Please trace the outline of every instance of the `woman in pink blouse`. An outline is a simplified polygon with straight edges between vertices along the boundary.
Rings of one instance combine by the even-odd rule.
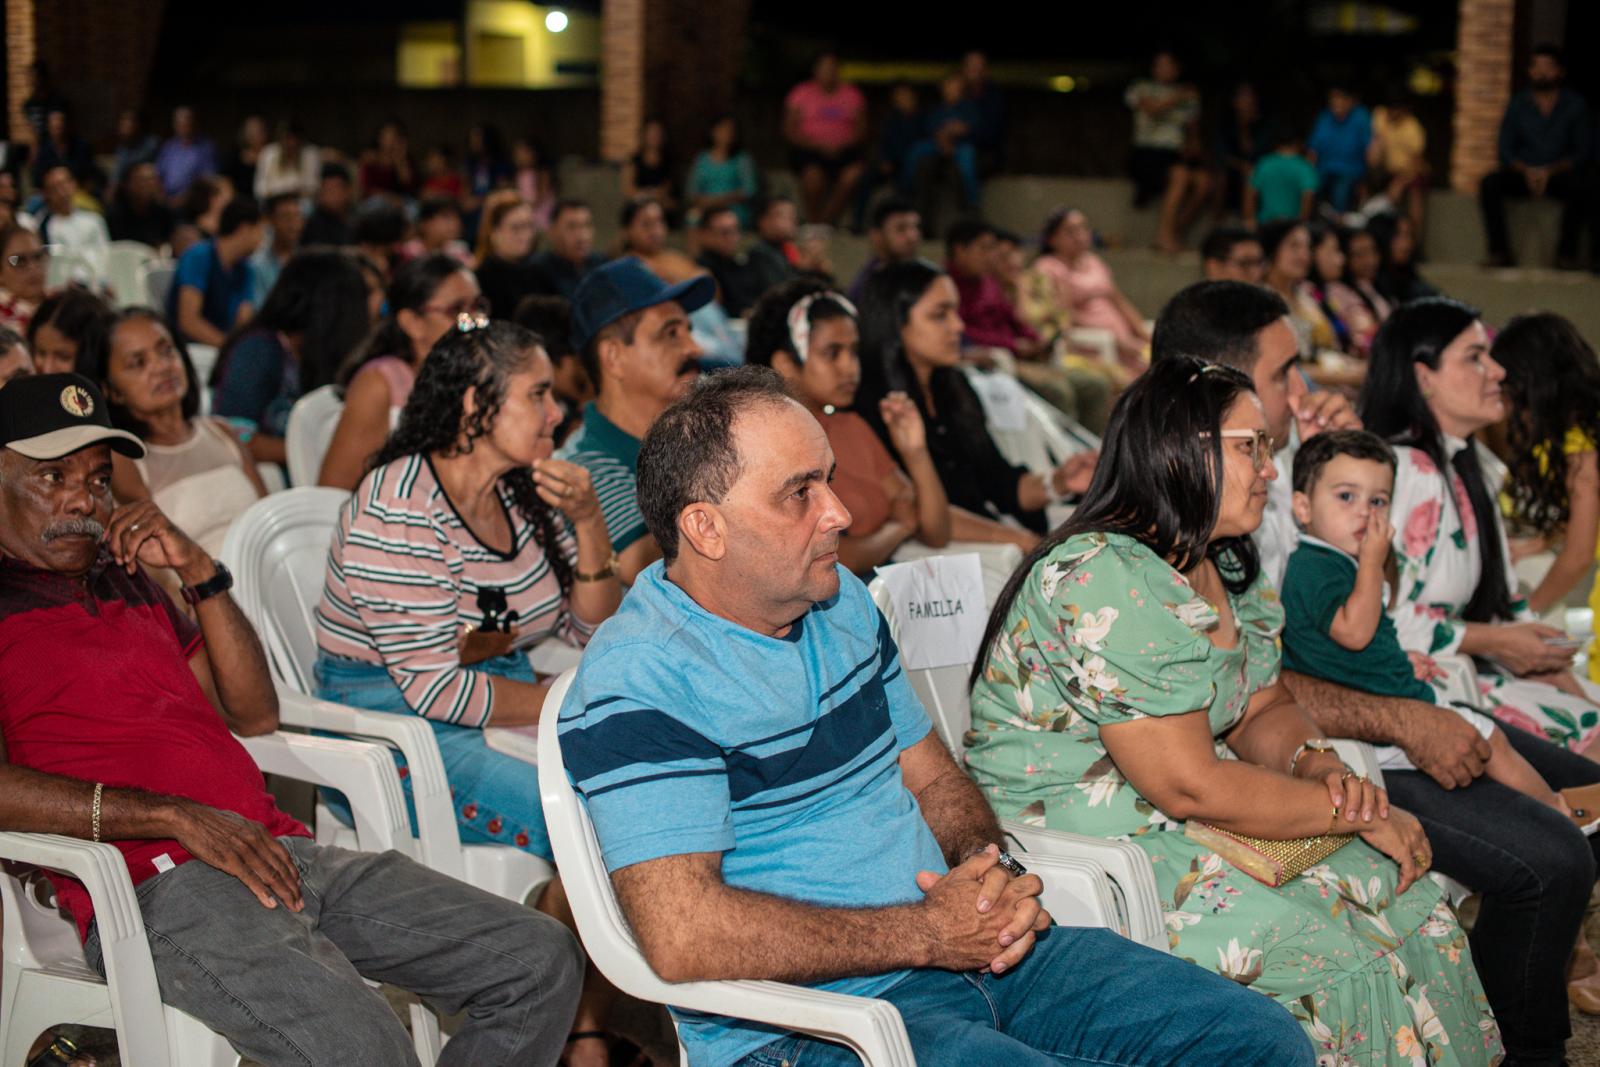
[[[1085,213],[1077,208],[1058,208],[1047,217],[1040,237],[1041,253],[1032,268],[1054,282],[1060,304],[1071,314],[1074,325],[1110,330],[1115,340],[1119,363],[1131,377],[1143,372],[1148,363],[1149,334],[1142,314],[1118,288],[1110,268],[1092,249],[1093,234]]]

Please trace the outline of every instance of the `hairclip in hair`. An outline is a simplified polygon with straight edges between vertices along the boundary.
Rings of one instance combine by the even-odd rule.
[[[490,321],[489,316],[482,311],[462,311],[457,315],[456,327],[458,331],[464,334],[489,327]]]
[[[855,306],[843,295],[829,289],[808,294],[799,300],[790,310],[787,317],[787,327],[797,361],[804,363],[808,350],[811,328],[809,315],[812,308],[819,300],[828,300],[838,305],[853,319],[859,319],[859,314]]]
[[[1195,382],[1203,375],[1222,372],[1224,365],[1216,363],[1207,362],[1198,370],[1192,373],[1186,381],[1186,384],[1191,384]]]

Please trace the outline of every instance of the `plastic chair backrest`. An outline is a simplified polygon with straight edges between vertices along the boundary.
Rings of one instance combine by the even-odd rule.
[[[675,988],[659,978],[644,958],[617,902],[593,826],[565,771],[558,735],[559,711],[576,673],[575,669],[563,673],[550,688],[544,705],[551,713],[540,716],[538,774],[542,805],[554,855],[586,950],[592,960],[618,988],[640,998],[659,1003],[676,1003]]]
[[[56,246],[48,260],[45,285],[47,289],[53,291],[74,283],[94,288],[99,283],[98,270],[93,260],[82,252]]]
[[[0,908],[3,912],[3,949],[6,963],[32,970],[47,968],[55,971],[86,972],[85,977],[99,981],[99,976],[90,971],[85,962],[74,922],[53,905],[53,890],[35,868],[19,867],[14,870],[0,868]],[[51,903],[42,902],[39,894],[48,894],[52,899]]]
[[[285,438],[290,484],[296,486],[316,486],[320,467],[338,423],[344,403],[335,385],[329,384],[315,389],[299,398],[292,407],[288,417]]]
[[[151,307],[165,313],[168,296],[176,274],[176,265],[164,264],[151,266],[146,272],[145,281],[145,294]]]
[[[159,253],[153,248],[140,242],[124,240],[111,242],[107,249],[106,260],[107,281],[117,306],[126,307],[143,303],[148,299],[148,273],[151,267],[159,262]]]
[[[236,577],[234,595],[261,637],[275,678],[299,692],[311,695],[317,645],[312,617],[325,581],[328,553],[341,508],[349,504],[349,491],[322,487],[303,487],[272,494],[251,505],[228,529],[221,557]]]
[[[971,726],[970,693],[966,681],[972,665],[967,664],[917,670],[906,669],[906,676],[917,696],[921,700],[942,740],[950,750],[959,764],[964,762],[964,736]],[[875,578],[869,585],[869,593],[889,624],[891,636],[898,644],[900,620],[886,583],[880,578]]]

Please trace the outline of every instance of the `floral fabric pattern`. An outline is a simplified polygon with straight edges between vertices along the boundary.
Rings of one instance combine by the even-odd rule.
[[[1183,834],[1183,824],[1168,817],[1124,779],[1100,739],[1100,727],[1150,716],[1205,714],[1220,758],[1235,758],[1222,738],[1244,713],[1251,696],[1277,679],[1283,613],[1276,594],[1264,578],[1228,601],[1240,634],[1233,649],[1217,648],[1205,634],[1220,621],[1218,608],[1198,595],[1185,578],[1137,541],[1120,535],[1084,534],[1070,538],[1036,565],[1011,608],[973,694],[973,730],[967,737],[969,767],[998,814],[1055,829],[1133,841],[1150,855],[1163,904],[1172,953],[1274,998],[1296,1017],[1318,1048],[1318,1065],[1461,1065],[1490,1063],[1500,1050],[1499,1033],[1474,970],[1464,934],[1435,884],[1426,880],[1397,895],[1398,867],[1362,842],[1353,842],[1284,887],[1269,889]]]
[[[1461,617],[1483,573],[1479,530],[1461,477],[1452,469],[1444,473],[1424,451],[1400,445],[1396,450],[1398,464],[1391,512],[1400,585],[1389,610],[1403,648],[1436,656],[1456,653],[1467,628]],[[1581,749],[1600,733],[1600,685],[1579,679],[1590,699],[1576,697],[1543,683],[1480,671],[1481,707],[1507,727],[1522,729],[1572,749]],[[1515,621],[1533,620],[1523,601],[1517,600]],[[1505,531],[1498,523],[1488,534],[1506,543]],[[1470,446],[1458,440],[1446,439],[1451,450]],[[1508,564],[1508,587],[1515,590],[1518,583]]]

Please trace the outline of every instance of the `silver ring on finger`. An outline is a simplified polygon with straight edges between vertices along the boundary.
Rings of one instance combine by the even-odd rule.
[[[129,533],[135,532],[139,529],[140,525],[137,521],[136,523],[131,524],[129,528]]]

